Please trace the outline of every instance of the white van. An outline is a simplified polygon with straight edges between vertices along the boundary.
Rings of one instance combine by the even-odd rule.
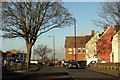
[[[89,58],[91,59],[87,59],[87,66],[92,63],[107,63],[103,60],[98,58]]]

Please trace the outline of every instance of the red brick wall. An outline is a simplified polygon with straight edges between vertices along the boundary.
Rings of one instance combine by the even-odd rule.
[[[66,61],[71,60],[75,60],[75,55],[73,49],[72,50],[72,54],[69,54],[69,48],[65,48],[66,54],[66,60],[65,58]],[[76,60],[79,61],[84,60],[85,59],[85,55],[86,54],[82,53],[82,47],[81,49],[81,53],[79,55],[78,53],[78,49],[76,49]]]
[[[107,32],[104,33],[102,37],[101,35],[101,38],[98,40],[97,45],[97,54],[98,58],[100,58],[106,61],[106,62],[110,62],[110,55],[108,54],[110,54],[112,50],[112,46],[111,39],[113,37],[114,33],[114,28],[112,27],[110,27],[108,31],[107,29]]]

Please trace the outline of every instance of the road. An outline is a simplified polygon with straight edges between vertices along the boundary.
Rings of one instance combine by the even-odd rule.
[[[17,73],[13,73],[11,74],[10,72],[9,80],[23,80],[23,79],[26,80],[120,80],[120,79],[118,79],[118,77],[113,76],[109,75],[96,72],[92,71],[88,69],[70,69],[63,67],[58,67],[48,66],[45,66],[41,67],[38,71],[32,72]],[[7,74],[3,74],[3,76],[4,78],[1,80],[5,80],[9,78],[5,78],[8,76],[5,77],[5,75],[9,75],[8,72]],[[12,76],[16,77],[17,78],[13,78]],[[18,76],[15,76],[16,75]],[[11,76],[11,79],[10,78]]]

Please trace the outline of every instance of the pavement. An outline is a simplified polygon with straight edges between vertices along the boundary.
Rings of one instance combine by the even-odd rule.
[[[13,71],[16,72],[30,72],[39,70],[41,66],[37,65],[33,65],[28,68],[24,70]]]
[[[91,68],[86,68],[93,71],[102,73],[114,76],[120,77],[120,71],[116,70],[105,69],[101,68],[89,67]]]
[[[27,72],[34,72],[40,69],[41,67],[37,65],[33,65],[35,66],[32,66],[24,70],[12,71],[3,71],[2,74],[2,80],[24,80],[25,74]]]

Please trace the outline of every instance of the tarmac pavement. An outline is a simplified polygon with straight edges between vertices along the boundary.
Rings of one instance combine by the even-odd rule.
[[[23,73],[30,72],[34,72],[40,69],[40,66],[36,65],[35,65],[33,66],[32,66],[29,68],[25,70],[11,71],[6,71],[2,72],[2,80],[23,80],[25,76],[25,74]]]
[[[114,70],[101,68],[89,67],[91,68],[87,68],[87,69],[98,72],[110,75],[118,77],[120,77],[120,73],[119,75],[120,72],[118,70]]]

